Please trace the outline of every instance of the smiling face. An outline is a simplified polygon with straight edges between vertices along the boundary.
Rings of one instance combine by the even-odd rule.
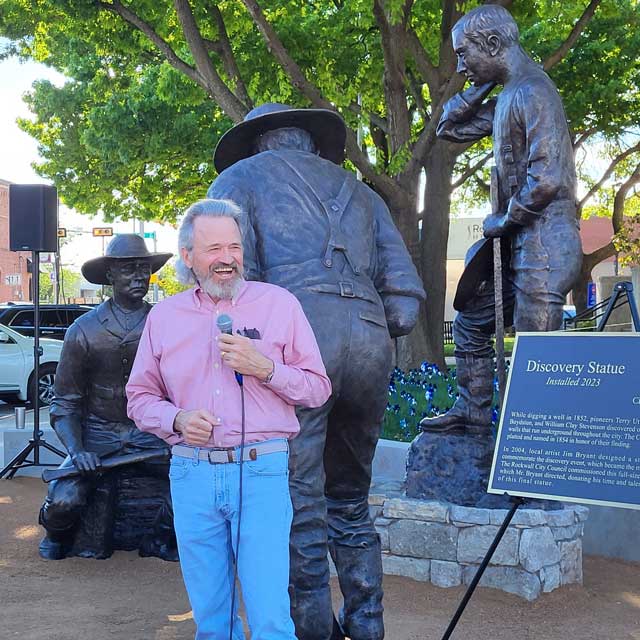
[[[151,265],[149,260],[143,258],[141,259],[112,259],[106,270],[106,275],[107,279],[113,287],[114,297],[116,301],[121,303],[128,307],[135,306],[140,303],[148,291],[151,272]]]
[[[463,32],[463,28],[455,28],[452,33],[452,44],[457,57],[457,72],[463,74],[474,86],[480,86],[490,82],[495,82],[499,80],[499,67],[496,55],[500,49],[499,44],[495,53],[490,42],[488,48],[484,48],[476,42],[468,38]]]
[[[182,246],[181,255],[184,262],[194,273],[201,287],[213,298],[223,298],[230,299],[236,294],[243,280],[243,256],[241,235],[237,224],[233,218],[227,217],[217,217],[199,216],[194,220],[193,235],[193,246],[190,251]]]

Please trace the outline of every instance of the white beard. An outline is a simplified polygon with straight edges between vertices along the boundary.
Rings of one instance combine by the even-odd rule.
[[[219,284],[213,282],[208,278],[200,283],[201,288],[209,295],[213,298],[218,299],[232,299],[240,290],[245,279],[240,275],[239,275],[233,279],[233,280]]]

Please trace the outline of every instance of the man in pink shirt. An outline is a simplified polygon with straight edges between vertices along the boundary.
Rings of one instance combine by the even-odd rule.
[[[197,629],[196,640],[229,637],[232,618],[234,639],[244,637],[232,600],[235,558],[253,640],[295,640],[288,593],[289,571],[289,533],[292,511],[288,488],[288,440],[299,432],[295,406],[318,407],[324,404],[332,392],[312,329],[295,297],[286,290],[270,284],[244,281],[242,241],[239,225],[240,211],[231,201],[201,200],[187,210],[180,230],[178,274],[184,282],[195,282],[194,288],[160,302],[149,314],[127,387],[128,413],[140,429],[154,434],[173,444],[170,477],[180,562]],[[224,314],[233,320],[233,334],[222,333],[216,320]]]

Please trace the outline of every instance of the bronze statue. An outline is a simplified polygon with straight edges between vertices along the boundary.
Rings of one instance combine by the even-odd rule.
[[[347,636],[355,640],[377,640],[383,637],[380,541],[369,516],[368,500],[372,462],[386,404],[392,357],[392,337],[408,334],[416,322],[424,291],[408,252],[382,198],[340,166],[344,158],[345,126],[338,113],[320,109],[295,109],[279,104],[265,104],[251,111],[243,122],[223,135],[213,160],[220,175],[208,191],[208,197],[233,199],[243,209],[244,261],[247,278],[284,286],[297,296],[315,333],[334,392],[323,408],[299,410],[301,434],[291,441],[290,486],[294,510],[290,549],[292,612],[299,640],[325,640]],[[335,563],[344,600],[339,624],[332,616],[327,546]]]
[[[518,28],[508,11],[501,6],[487,4],[470,11],[454,25],[451,39],[458,59],[458,69],[473,85],[447,101],[437,129],[438,136],[454,142],[471,142],[492,134],[495,163],[491,176],[491,214],[484,220],[484,239],[472,246],[454,300],[457,313],[453,326],[459,397],[447,414],[421,420],[423,432],[412,442],[407,464],[406,492],[410,497],[443,500],[459,504],[492,507],[506,506],[502,498],[485,493],[495,443],[491,429],[494,386],[494,352],[491,337],[495,329],[495,307],[492,238],[501,237],[502,281],[505,326],[514,325],[517,331],[551,331],[561,328],[563,303],[580,269],[582,254],[576,216],[576,178],[572,147],[564,111],[557,89],[542,68],[529,57],[520,46]],[[497,85],[504,87],[497,97],[488,97]]]
[[[101,462],[123,454],[133,454],[166,447],[163,441],[152,435],[140,432],[127,416],[125,388],[150,305],[144,301],[151,274],[161,268],[171,255],[167,253],[150,253],[141,237],[132,233],[114,237],[108,246],[104,256],[87,261],[81,269],[88,282],[113,286],[113,296],[75,321],[66,334],[55,381],[55,396],[50,408],[51,425],[69,453],[60,468],[76,467],[80,475],[51,482],[46,499],[40,513],[40,522],[47,531],[40,545],[40,555],[47,559],[62,559],[69,553],[79,520],[102,470]],[[157,555],[175,560],[175,546],[167,481],[167,495],[163,499],[166,505],[158,516],[157,525],[158,536],[147,541],[143,555]],[[151,475],[167,479],[168,454],[164,460],[146,462],[143,469]]]
[[[503,295],[506,327],[513,323],[517,331],[553,331],[561,327],[563,304],[580,270],[582,254],[576,214],[576,179],[572,144],[560,96],[547,74],[521,49],[517,25],[507,10],[498,5],[482,5],[462,17],[453,28],[452,41],[458,60],[458,69],[473,85],[448,101],[437,128],[437,135],[453,142],[471,142],[492,134],[495,163],[491,182],[492,212],[484,221],[485,238],[501,237],[507,261],[503,268]],[[426,434],[465,434],[487,443],[487,450],[477,449],[477,466],[471,471],[482,474],[486,491],[486,472],[491,459],[491,432],[494,371],[492,337],[496,325],[490,239],[471,247],[455,299],[454,339],[459,398],[446,414],[420,422]],[[408,492],[416,497],[432,497],[473,504],[471,487],[463,490],[443,471],[442,484],[431,493],[423,486],[440,481],[426,473],[422,488],[415,485],[414,468],[408,472]],[[498,84],[504,87],[497,97],[487,97]],[[433,458],[433,450],[423,450],[422,459]]]

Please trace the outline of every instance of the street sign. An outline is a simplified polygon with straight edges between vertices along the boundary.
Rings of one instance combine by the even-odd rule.
[[[150,276],[150,284],[157,284],[159,281],[158,275],[159,274],[155,273]]]
[[[113,236],[113,228],[111,227],[102,227],[100,228],[93,228],[92,231],[93,236],[98,237],[109,237]]]
[[[58,228],[57,233],[57,237],[60,238],[66,238],[67,236],[67,229],[65,228]]]
[[[155,239],[156,237],[156,232],[154,231],[152,232],[144,232],[143,236],[144,238]]]

